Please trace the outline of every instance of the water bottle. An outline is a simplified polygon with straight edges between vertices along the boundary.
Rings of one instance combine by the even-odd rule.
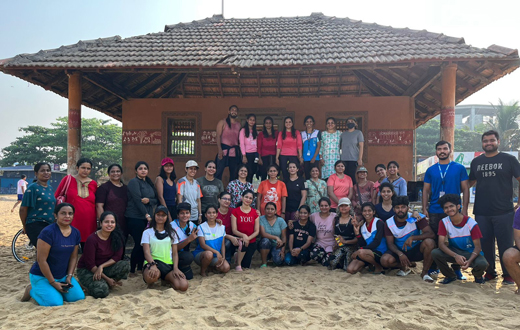
[[[422,200],[423,193],[421,188],[418,193],[418,202],[421,202]]]

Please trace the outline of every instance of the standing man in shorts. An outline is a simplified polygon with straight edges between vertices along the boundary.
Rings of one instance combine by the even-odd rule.
[[[429,218],[429,225],[432,229],[435,235],[435,240],[437,240],[437,234],[440,221],[447,216],[438,202],[440,197],[446,194],[454,194],[458,195],[463,194],[462,214],[468,216],[469,194],[468,177],[466,169],[463,165],[450,160],[451,152],[451,144],[446,141],[438,141],[435,146],[438,159],[438,163],[433,165],[427,170],[424,178],[424,182],[422,202],[422,207],[423,213]],[[458,280],[466,280],[461,271],[460,267],[457,263],[453,263],[452,266]],[[435,265],[430,271],[431,274],[439,273]]]
[[[419,219],[412,218],[409,212],[409,200],[407,196],[397,196],[393,202],[394,216],[386,220],[385,234],[387,242],[388,249],[383,255],[381,259],[381,265],[386,268],[397,267],[401,267],[397,274],[399,276],[407,276],[410,272],[411,262],[419,261],[423,261],[423,269],[421,274],[421,278],[428,283],[434,283],[433,278],[428,274],[428,270],[433,262],[431,252],[436,246],[434,239],[435,235],[425,218]]]
[[[356,118],[352,116],[347,119],[347,130],[342,133],[340,137],[340,145],[341,153],[340,158],[343,162],[345,166],[345,172],[352,180],[353,184],[356,184],[356,173],[357,167],[363,165],[362,159],[363,157],[364,137],[361,131],[357,129],[357,122]]]
[[[215,158],[217,171],[215,175],[217,179],[222,180],[223,173],[226,167],[229,167],[229,183],[237,178],[237,168],[241,161],[239,143],[239,134],[241,127],[240,121],[238,118],[238,107],[235,105],[231,105],[229,109],[227,118],[220,120],[217,125],[216,131],[217,135],[216,137],[217,141],[218,153],[216,159]]]
[[[16,202],[11,210],[11,213],[13,213],[16,207],[22,202],[23,196],[27,188],[27,186],[26,175],[23,175],[22,173],[21,178],[17,183],[17,202]]]
[[[482,134],[482,147],[485,153],[475,158],[471,163],[471,169],[469,177],[469,187],[477,182],[474,209],[475,219],[479,226],[483,236],[481,240],[482,250],[489,265],[486,271],[485,281],[494,280],[497,276],[495,269],[495,239],[498,246],[500,260],[503,272],[503,284],[514,284],[513,278],[509,274],[502,260],[504,252],[512,246],[514,241],[512,228],[515,208],[513,204],[513,179],[520,181],[520,163],[514,156],[497,151],[500,144],[498,132],[491,130]]]

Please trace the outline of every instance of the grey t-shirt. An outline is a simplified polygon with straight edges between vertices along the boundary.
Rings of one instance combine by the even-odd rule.
[[[211,205],[218,207],[218,195],[225,190],[222,181],[216,178],[212,181],[207,180],[205,176],[196,179],[199,183],[202,193],[203,197],[201,199],[201,209],[203,213],[205,212],[207,207]]]
[[[341,134],[340,139],[340,144],[342,152],[340,159],[343,161],[357,161],[359,157],[359,143],[364,141],[363,133],[359,130],[355,130],[352,132],[346,131]]]

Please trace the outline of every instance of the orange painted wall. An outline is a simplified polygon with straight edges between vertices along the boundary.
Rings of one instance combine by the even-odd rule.
[[[324,130],[326,117],[332,115],[338,118],[345,118],[351,115],[364,115],[366,120],[365,126],[368,130],[381,129],[414,129],[414,108],[412,99],[408,97],[342,97],[338,98],[234,98],[182,99],[136,99],[123,102],[123,130],[163,130],[162,145],[123,145],[123,158],[124,176],[127,181],[134,176],[134,166],[137,161],[144,160],[150,164],[150,177],[155,179],[160,167],[160,160],[165,157],[166,143],[166,137],[164,133],[163,112],[201,113],[201,130],[215,130],[217,122],[221,119],[226,117],[229,106],[235,103],[240,109],[240,113],[248,113],[252,111],[257,111],[261,112],[265,109],[276,108],[276,114],[280,114],[284,111],[295,114],[296,129],[303,129],[303,120],[306,115],[312,115],[316,121],[316,128]],[[387,163],[391,160],[396,160],[400,165],[400,173],[407,180],[412,180],[413,145],[405,146],[368,146],[367,153],[364,158],[369,172],[369,179],[375,180],[374,166],[379,163]],[[203,175],[203,165],[206,161],[215,157],[218,148],[214,146],[201,146],[201,154],[197,160],[201,166],[198,175]],[[184,176],[184,162],[174,160],[176,173],[178,178]],[[226,170],[224,177],[228,176]]]

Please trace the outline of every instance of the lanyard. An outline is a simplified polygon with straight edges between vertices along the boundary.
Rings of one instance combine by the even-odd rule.
[[[442,171],[439,162],[438,165],[439,171],[442,182],[442,186],[441,191],[444,191],[444,180],[451,164],[451,162],[450,162],[447,167],[444,173]]]

